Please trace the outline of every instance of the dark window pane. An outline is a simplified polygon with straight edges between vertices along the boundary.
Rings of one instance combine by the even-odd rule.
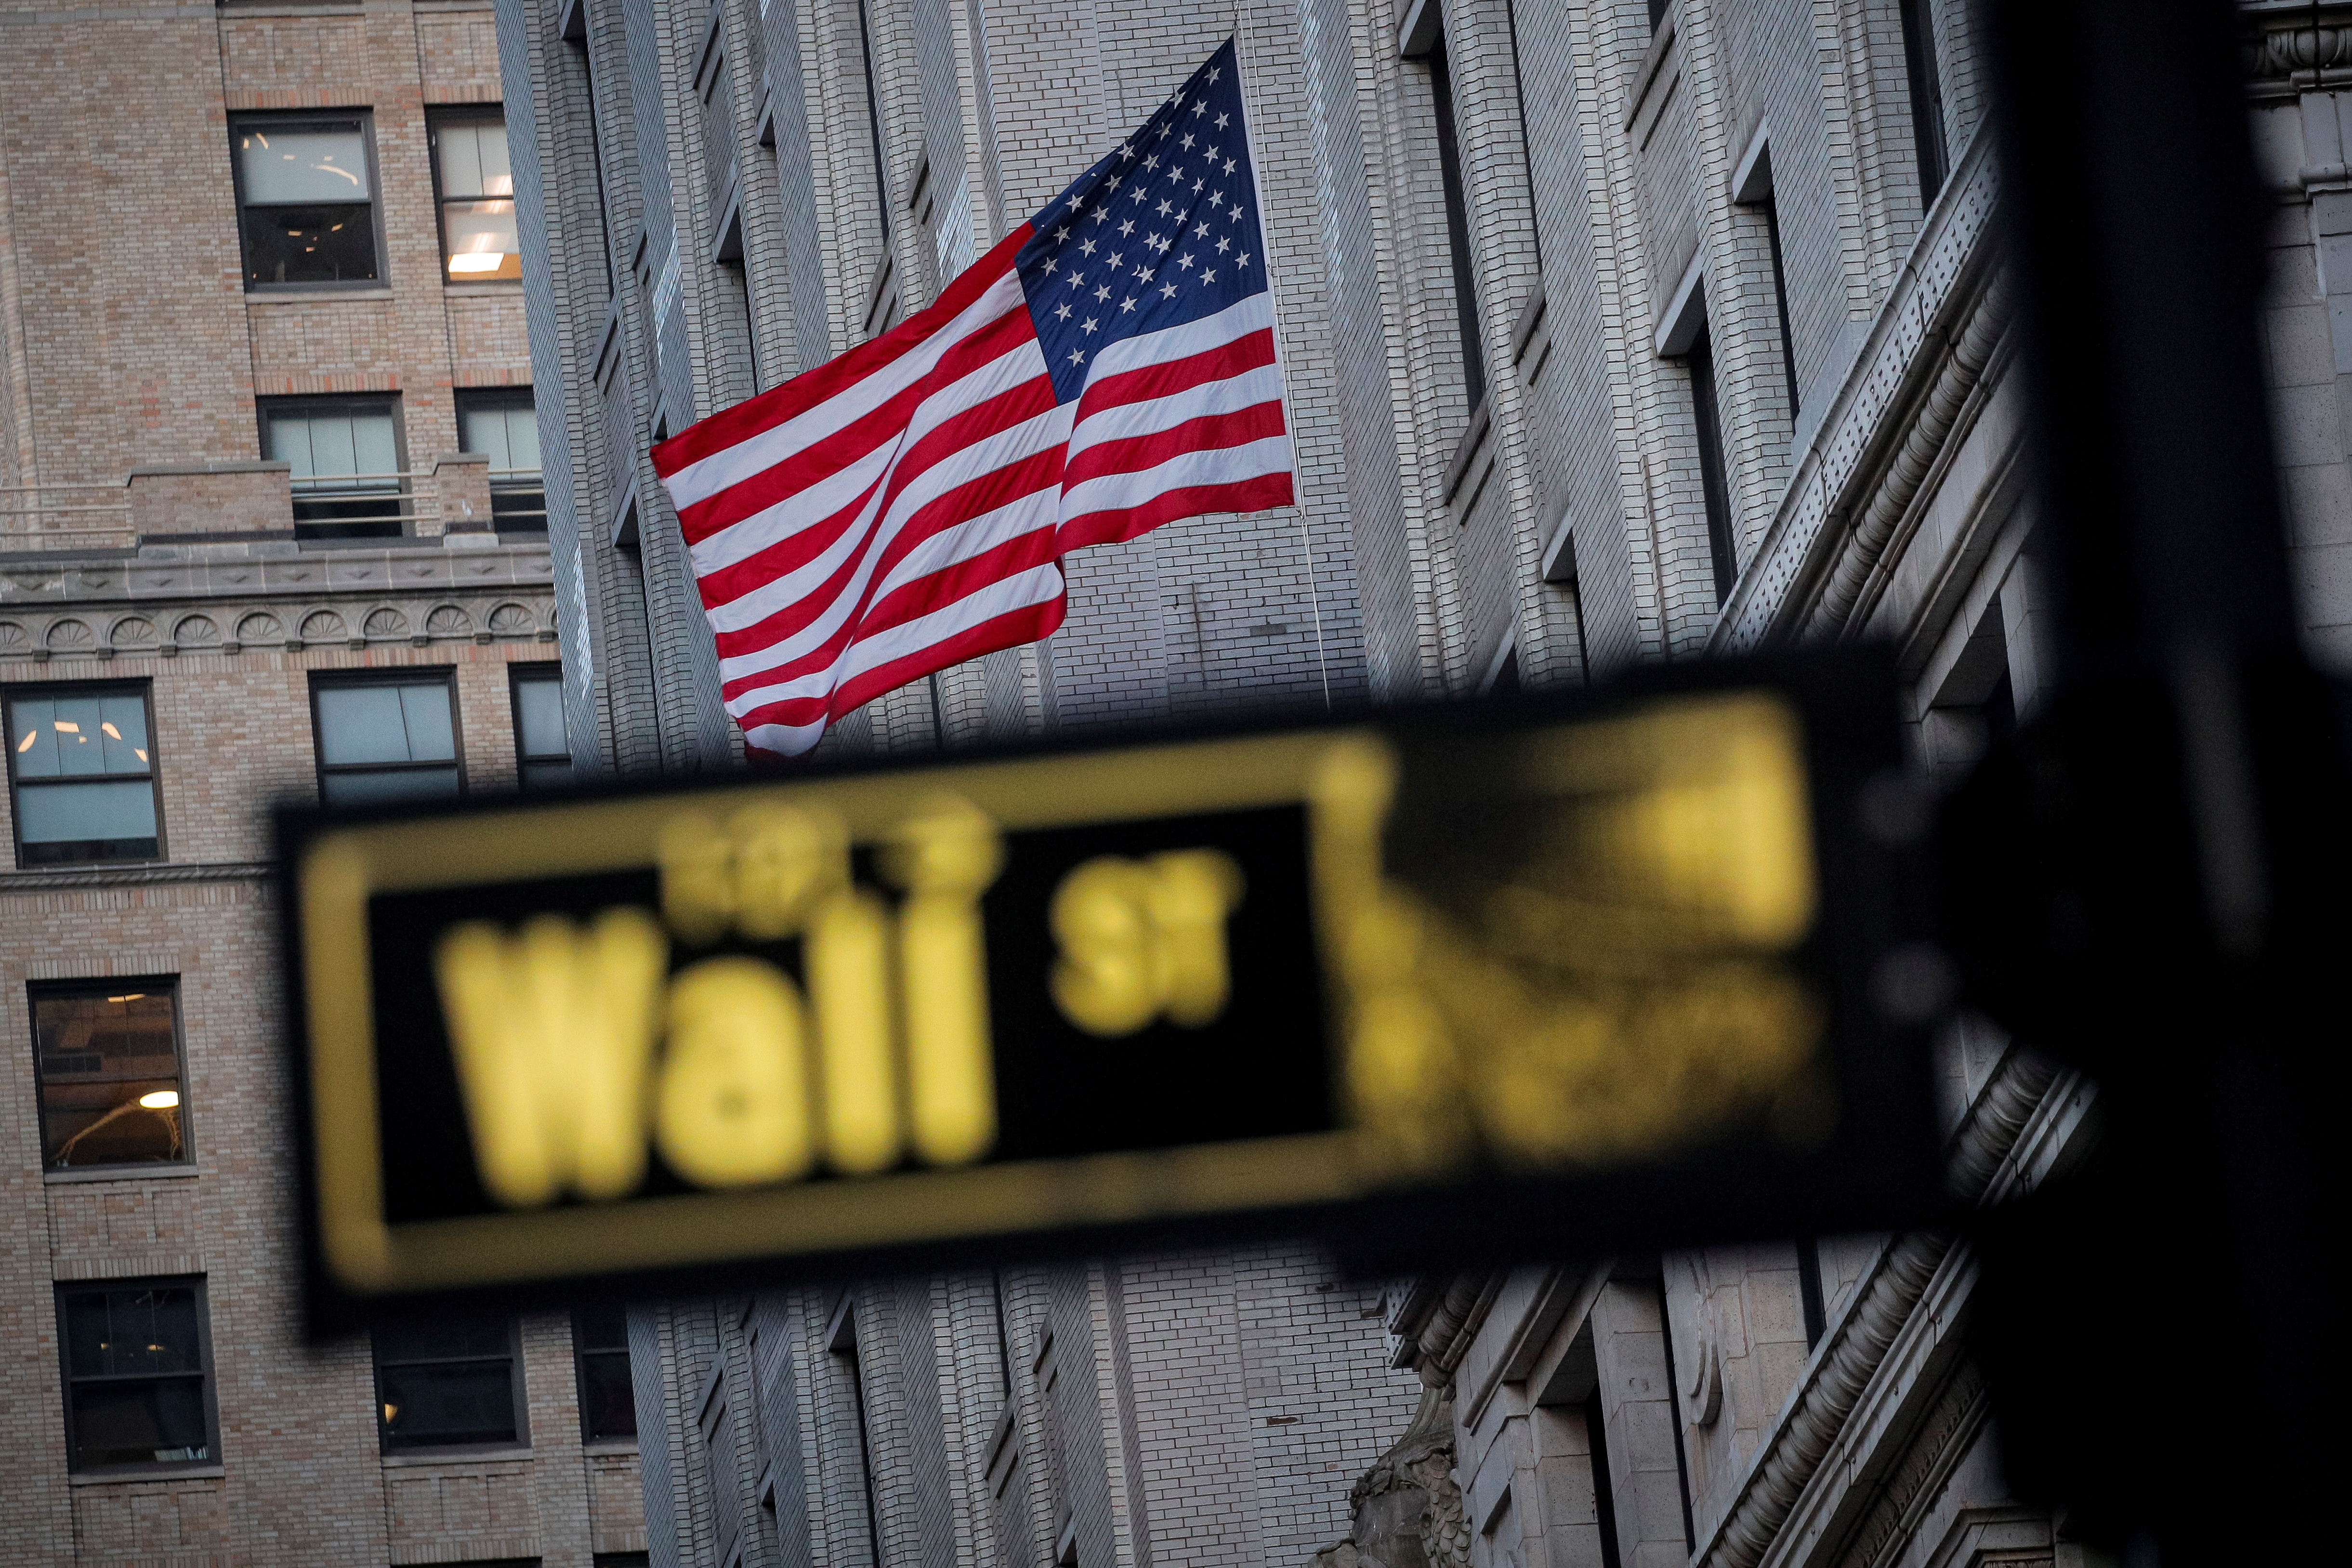
[[[616,1350],[625,1352],[628,1344],[625,1307],[615,1303],[602,1303],[578,1309],[575,1315],[575,1331],[579,1350],[584,1352]]]
[[[387,1432],[395,1447],[512,1442],[516,1438],[510,1363],[501,1362],[393,1367],[384,1368],[381,1380],[383,1416]]]
[[[377,274],[373,205],[352,204],[247,207],[243,215],[247,280],[254,285],[374,280]]]
[[[371,773],[329,773],[322,778],[322,800],[330,805],[364,805],[420,800],[452,799],[460,794],[457,771],[454,768],[426,768]]]
[[[83,859],[152,858],[159,851],[152,784],[144,779],[20,785],[17,795],[17,833],[28,864]]]
[[[455,761],[456,752],[447,685],[436,680],[429,684],[326,687],[318,692],[320,759],[330,766],[389,763]]]
[[[69,1372],[75,1377],[201,1372],[202,1365],[194,1289],[184,1287],[70,1292],[65,1299]]]
[[[629,1359],[625,1352],[583,1354],[581,1358],[584,1435],[588,1440],[633,1437],[637,1430]]]
[[[194,1376],[142,1382],[75,1384],[70,1394],[75,1467],[205,1460],[210,1458],[204,1412],[202,1380]]]
[[[570,784],[573,779],[572,764],[567,762],[534,762],[522,764],[522,785],[527,789],[553,788]]]
[[[516,686],[516,702],[521,752],[528,756],[563,755],[568,752],[561,679],[554,678],[518,679]]]
[[[374,1331],[375,1354],[380,1363],[446,1360],[478,1356],[505,1356],[511,1352],[510,1323],[505,1317],[456,1316],[383,1326]]]

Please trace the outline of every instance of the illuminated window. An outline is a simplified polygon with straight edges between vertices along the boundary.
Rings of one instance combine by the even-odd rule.
[[[515,1446],[526,1441],[520,1378],[517,1373],[515,1321],[507,1316],[444,1313],[430,1320],[380,1326],[373,1333],[382,1446],[384,1452],[467,1447]]]
[[[382,277],[368,115],[237,117],[230,122],[247,286],[249,290],[375,283]]]
[[[457,406],[464,450],[488,457],[493,519],[499,532],[544,532],[547,525],[534,398],[530,388],[525,387],[459,392]]]
[[[526,789],[562,785],[572,781],[572,770],[564,715],[560,666],[517,666],[511,678],[520,783]]]
[[[271,398],[259,401],[265,458],[289,463],[296,536],[304,539],[364,539],[403,536],[407,529],[407,500],[402,469],[396,399],[383,395],[324,398]]]
[[[574,1311],[573,1329],[583,1440],[590,1442],[635,1439],[637,1429],[625,1308],[618,1304],[599,1304]]]
[[[456,797],[463,789],[448,674],[409,674],[396,677],[317,682],[312,693],[321,801],[330,805],[368,805]]]
[[[157,795],[146,692],[143,686],[54,688],[12,695],[5,705],[17,862],[26,868],[69,862],[157,859],[162,854]]]
[[[69,1468],[76,1472],[153,1470],[217,1462],[203,1279],[193,1279],[58,1286],[57,1298],[66,1386],[66,1419]]]
[[[185,1163],[189,1158],[186,1092],[173,981],[113,979],[73,986],[37,986],[30,995],[45,1166],[51,1170]]]
[[[436,113],[430,123],[446,280],[456,283],[520,279],[517,220],[502,110],[492,106]]]

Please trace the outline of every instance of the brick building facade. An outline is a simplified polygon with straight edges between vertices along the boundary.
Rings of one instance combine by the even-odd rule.
[[[576,1568],[643,1561],[641,1491],[626,1410],[582,1413],[626,1370],[561,1313],[417,1336],[306,1343],[268,812],[278,801],[505,790],[570,769],[560,714],[551,579],[538,482],[492,14],[485,4],[177,6],[0,5],[0,703],[10,746],[0,826],[0,1320],[12,1350],[0,1374],[0,1562],[30,1564],[423,1563],[519,1558]]]
[[[1070,561],[1071,618],[1050,643],[991,656],[874,703],[826,745],[882,753],[1248,707],[1425,700],[1599,679],[1632,665],[1861,638],[1895,648],[1921,768],[1948,777],[2049,691],[2052,642],[2031,495],[2019,476],[2022,401],[1979,37],[1966,0],[1288,0],[1067,6],[950,0],[499,0],[570,714],[583,768],[625,773],[724,764],[735,754],[677,532],[644,456],[651,440],[845,350],[900,318],[1138,121],[1228,34],[1239,37],[1300,471],[1295,510],[1189,522]],[[1973,1260],[1948,1237],[1814,1238],[1414,1282],[1373,1295],[1285,1250],[1141,1258],[655,1305],[632,1311],[650,1552],[675,1563],[1139,1565],[1159,1557],[1442,1568],[2078,1562],[2062,1524],[2007,1496],[1976,1375],[1952,1333],[1974,1291]],[[2301,616],[2315,657],[2352,664],[2352,500],[2337,294],[2348,196],[2339,93],[2352,79],[2352,6],[2252,0],[2238,6],[2272,222],[2266,345]],[[1948,1043],[1946,1117],[1954,1184],[1972,1202],[2026,1191],[2082,1151],[2091,1090],[1979,1026]]]

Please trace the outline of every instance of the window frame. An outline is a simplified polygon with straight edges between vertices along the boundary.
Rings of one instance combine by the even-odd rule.
[[[387,1363],[382,1353],[377,1331],[369,1331],[373,1386],[381,1457],[460,1457],[525,1452],[532,1447],[520,1315],[510,1312],[503,1314],[507,1345],[505,1355],[440,1356],[404,1358]],[[384,1368],[422,1367],[486,1363],[501,1361],[508,1368],[508,1382],[514,1436],[510,1440],[466,1443],[433,1443],[394,1439],[384,1414]]]
[[[454,665],[419,664],[362,671],[313,671],[309,686],[314,769],[320,805],[328,805],[326,780],[330,774],[341,775],[434,771],[454,766],[457,776],[457,798],[463,799],[470,793],[466,757],[467,750]],[[318,694],[324,689],[428,684],[435,676],[445,685],[448,694],[454,759],[452,763],[425,762],[329,764],[325,762]]]
[[[553,682],[561,699],[562,683],[561,661],[512,661],[509,665],[510,719],[516,758],[518,790],[531,790],[526,769],[532,763],[551,763],[560,760],[569,767],[574,765],[568,746],[568,715],[566,719],[567,749],[560,758],[554,753],[534,753],[526,752],[520,689],[525,682]],[[539,788],[559,788],[563,786],[554,785]]]
[[[43,1178],[104,1173],[103,1179],[122,1179],[143,1174],[173,1175],[195,1169],[184,1012],[180,994],[181,975],[102,976],[27,982],[26,987],[27,1016],[35,1064],[36,1119],[42,1147]],[[45,996],[67,997],[118,992],[135,986],[150,993],[161,991],[170,994],[178,1102],[181,1156],[178,1160],[150,1163],[124,1162],[92,1165],[52,1164],[49,1160],[45,1075],[41,1064],[38,1005]]]
[[[398,392],[269,395],[255,397],[258,448],[264,459],[269,461],[273,416],[302,410],[386,413],[390,418],[395,466],[386,489],[354,488],[345,491],[303,490],[302,485],[321,483],[321,479],[290,478],[296,539],[312,544],[349,542],[364,546],[380,546],[384,540],[412,538],[415,521],[402,394]],[[318,505],[373,503],[380,499],[394,516],[352,520],[325,516],[301,517],[300,510],[306,500]],[[348,524],[378,529],[388,522],[397,531],[391,534],[335,531]]]
[[[457,277],[450,273],[446,208],[449,202],[498,199],[491,197],[448,196],[444,186],[439,154],[439,136],[445,126],[459,124],[483,124],[495,116],[503,134],[507,122],[503,101],[493,103],[437,104],[426,107],[428,169],[433,190],[441,281],[445,288],[494,287],[520,290],[523,285],[523,278]],[[520,205],[517,206],[518,247],[516,257],[520,267]],[[520,198],[511,195],[505,199],[518,203]]]
[[[113,866],[155,865],[169,861],[170,851],[161,784],[161,747],[157,733],[152,679],[132,679],[0,684],[0,725],[5,725],[8,704],[62,694],[96,697],[138,693],[143,705],[149,750],[146,775],[153,794],[156,850],[152,856],[105,858],[96,859],[29,863],[26,858],[19,780],[13,736],[7,746],[7,777],[16,867],[18,870],[37,871]],[[35,789],[75,780],[30,780]],[[105,774],[93,777],[128,779],[133,774]]]
[[[583,1445],[589,1453],[635,1452],[639,1447],[639,1436],[634,1429],[627,1435],[600,1435],[593,1430],[590,1424],[587,1371],[588,1357],[619,1354],[625,1362],[632,1359],[627,1335],[626,1307],[622,1307],[622,1340],[616,1351],[614,1347],[590,1347],[584,1335],[582,1310],[576,1307],[570,1315],[576,1388]],[[634,1367],[631,1362],[632,1400],[634,1407]]]
[[[488,477],[492,500],[492,524],[499,532],[528,533],[535,538],[545,533],[547,525],[545,467],[543,457],[541,468],[528,471],[538,477],[530,482],[514,478],[522,470],[493,470]],[[504,405],[510,408],[519,402],[528,405],[536,421],[536,389],[534,384],[456,388],[453,400],[459,428],[461,449],[471,449],[465,440],[467,416],[478,409]],[[499,498],[505,496],[538,496],[537,523],[529,521],[529,509],[516,509],[502,515],[523,520],[511,527],[499,527]]]
[[[333,293],[390,289],[388,239],[383,215],[384,200],[373,106],[274,110],[235,110],[226,116],[235,210],[240,249],[240,268],[245,293],[279,294]],[[245,217],[248,205],[236,139],[242,127],[257,124],[300,124],[352,118],[358,121],[369,181],[375,271],[373,279],[278,283],[255,281],[246,247]]]
[[[66,1438],[65,1462],[72,1476],[130,1479],[219,1470],[222,1464],[215,1363],[210,1333],[207,1276],[195,1274],[52,1281],[53,1328],[57,1336],[60,1385],[60,1414]],[[129,1293],[143,1289],[192,1288],[194,1296],[199,1371],[194,1373],[121,1373],[76,1377],[71,1371],[71,1341],[65,1301],[69,1293]],[[207,1455],[206,1458],[84,1466],[79,1462],[72,1393],[77,1384],[160,1381],[195,1375],[201,1386]]]

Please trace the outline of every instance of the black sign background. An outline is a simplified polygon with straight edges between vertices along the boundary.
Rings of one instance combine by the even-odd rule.
[[[1305,809],[1290,806],[1008,834],[1005,869],[983,898],[1000,1134],[991,1161],[1045,1158],[1326,1131],[1335,1126],[1332,1070],[1308,891]],[[391,1224],[502,1212],[481,1188],[433,969],[433,949],[452,923],[477,919],[512,926],[550,910],[584,920],[614,904],[659,909],[658,878],[652,869],[373,897],[369,907],[386,1217]],[[1199,847],[1222,848],[1244,868],[1246,893],[1226,924],[1233,995],[1222,1017],[1196,1030],[1157,1022],[1130,1036],[1104,1040],[1078,1030],[1063,1018],[1047,988],[1055,952],[1046,910],[1064,876],[1088,858]],[[798,940],[775,943],[672,944],[671,973],[721,951],[753,953],[802,978]],[[694,1192],[654,1153],[643,1195]],[[855,857],[859,881],[877,886],[866,851]]]

